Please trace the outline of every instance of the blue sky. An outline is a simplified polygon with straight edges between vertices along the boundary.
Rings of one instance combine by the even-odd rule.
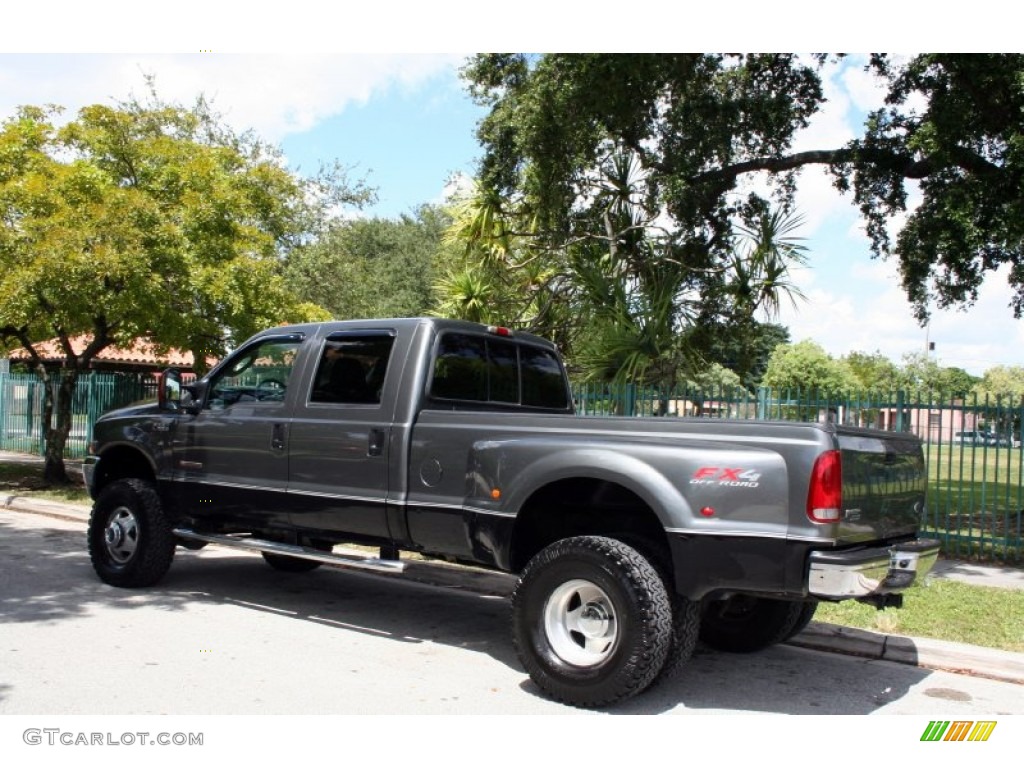
[[[7,117],[18,104],[60,103],[71,112],[87,103],[106,102],[144,91],[144,74],[152,74],[162,97],[186,102],[203,92],[236,128],[251,128],[282,148],[291,167],[313,172],[323,162],[339,161],[378,190],[379,202],[366,214],[393,217],[426,202],[441,202],[451,174],[471,174],[480,151],[473,130],[483,111],[472,103],[457,76],[465,54],[431,53],[285,53],[269,54],[224,53],[0,54],[0,115]],[[785,308],[781,321],[790,327],[794,342],[811,337],[836,356],[853,351],[880,352],[898,362],[903,354],[924,351],[927,339],[936,343],[936,358],[942,365],[959,366],[977,375],[995,364],[1024,365],[1024,324],[1014,320],[1008,307],[1009,291],[1002,276],[989,277],[977,305],[965,312],[936,312],[928,330],[918,327],[899,287],[894,264],[870,260],[867,241],[850,198],[837,195],[824,173],[811,169],[800,176],[798,205],[808,220],[802,232],[810,252],[810,264],[793,275],[808,300],[795,308]],[[853,137],[867,110],[881,98],[855,57],[824,72],[829,105],[797,142],[797,149],[830,148]]]
[[[307,131],[286,136],[281,145],[292,166],[301,169],[314,169],[324,160],[336,159],[352,169],[352,177],[363,178],[377,190],[378,200],[368,211],[374,215],[389,217],[405,213],[424,202],[443,202],[445,180],[457,174],[471,176],[480,150],[474,135],[474,126],[485,111],[467,98],[454,67],[447,67],[415,87],[396,85],[386,86],[366,102],[355,103]]]

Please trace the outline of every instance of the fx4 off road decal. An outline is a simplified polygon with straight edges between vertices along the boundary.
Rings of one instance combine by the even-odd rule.
[[[755,470],[740,468],[714,467],[699,467],[690,478],[689,485],[706,485],[745,488],[758,488],[761,473]]]

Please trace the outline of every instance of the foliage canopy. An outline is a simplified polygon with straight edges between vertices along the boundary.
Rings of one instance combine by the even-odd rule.
[[[708,327],[740,330],[757,316],[770,320],[783,298],[798,296],[785,270],[801,256],[799,249],[774,247],[792,238],[780,224],[795,216],[792,206],[798,171],[812,165],[828,168],[838,189],[851,192],[864,217],[875,255],[897,259],[905,291],[921,321],[932,307],[970,304],[986,274],[1008,263],[1016,316],[1024,313],[1024,135],[1024,56],[1016,54],[926,54],[903,60],[886,55],[872,55],[867,68],[888,90],[885,105],[870,115],[861,135],[844,145],[796,152],[793,140],[825,103],[820,68],[827,58],[781,54],[565,55],[487,54],[474,57],[463,71],[472,95],[490,110],[478,128],[485,152],[480,165],[478,209],[500,228],[478,229],[468,239],[487,253],[498,239],[519,249],[518,262],[548,276],[542,287],[553,296],[528,317],[535,329],[573,341],[586,329],[594,370],[660,378],[659,360],[673,369],[689,360],[707,360]],[[740,247],[742,233],[758,233],[773,219],[774,270],[747,260],[760,252]],[[908,220],[893,240],[890,227],[906,214]],[[919,192],[922,203],[908,213],[908,201]]]
[[[336,319],[416,316],[426,314],[435,304],[433,284],[437,264],[443,261],[443,237],[451,221],[445,210],[425,204],[413,213],[393,219],[371,218],[336,222],[316,240],[293,250],[288,256],[284,274],[288,287],[303,300],[323,307]]]
[[[148,339],[158,347],[176,347],[192,351],[199,365],[262,327],[323,314],[316,306],[300,304],[285,288],[280,272],[281,255],[320,229],[337,205],[365,200],[368,190],[347,184],[342,168],[326,169],[312,181],[299,178],[284,168],[279,152],[248,133],[238,134],[226,127],[203,99],[188,107],[163,103],[152,92],[148,100],[87,106],[61,125],[59,108],[24,107],[0,125],[0,329],[0,345],[24,347],[39,375],[50,384],[43,416],[47,439],[47,470],[54,480],[65,478],[62,455],[70,424],[69,401],[79,374],[106,346]],[[62,377],[51,376],[33,345],[55,338],[64,353]],[[91,340],[83,350],[75,350],[71,339],[84,334]]]

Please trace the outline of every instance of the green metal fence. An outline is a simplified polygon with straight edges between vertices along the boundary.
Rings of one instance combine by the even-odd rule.
[[[65,451],[66,458],[84,457],[95,420],[105,411],[135,402],[156,397],[156,380],[147,374],[127,374],[91,372],[80,377],[72,405],[72,427]],[[0,450],[40,454],[44,453],[44,431],[41,418],[45,393],[43,383],[33,374],[0,374]],[[50,384],[56,389],[56,380]]]
[[[1010,398],[958,398],[910,392],[864,393],[830,398],[815,392],[763,389],[753,393],[742,390],[697,391],[682,389],[668,390],[639,386],[579,385],[573,389],[578,413],[590,415],[687,417],[811,421],[831,421],[846,425],[916,433],[924,442],[929,475],[927,507],[920,524],[925,533],[941,540],[945,552],[952,556],[1011,562],[1024,562],[1024,454],[1021,444],[1024,403]]]

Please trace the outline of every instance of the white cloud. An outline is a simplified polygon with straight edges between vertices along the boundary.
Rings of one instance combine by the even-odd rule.
[[[327,118],[341,113],[348,105],[366,102],[375,93],[392,87],[413,88],[440,73],[453,70],[463,59],[456,55],[336,54],[301,55],[198,54],[82,55],[39,56],[26,54],[0,56],[0,115],[9,116],[17,105],[51,103],[64,105],[72,115],[81,106],[126,98],[130,94],[145,95],[145,75],[154,75],[158,93],[166,100],[190,103],[201,93],[207,96],[235,129],[254,129],[264,138],[277,144],[285,135],[306,131]]]
[[[850,115],[853,104],[846,88],[844,74],[849,64],[845,62],[828,62],[822,67],[821,76],[823,94],[826,100],[821,110],[814,115],[807,127],[800,132],[794,143],[794,150],[799,151],[818,149],[830,149],[844,144],[855,138],[855,133],[850,123]]]
[[[1006,281],[1007,269],[988,275],[974,307],[958,310],[934,310],[929,327],[920,327],[901,288],[895,263],[865,258],[849,264],[846,281],[826,282],[818,272],[807,282],[806,269],[794,270],[793,277],[808,298],[795,309],[785,304],[780,321],[789,328],[792,340],[813,339],[836,358],[854,351],[879,352],[898,363],[906,353],[924,352],[928,340],[936,344],[934,355],[940,365],[963,368],[973,375],[980,375],[995,365],[1024,365],[1024,321],[1013,319],[1009,304],[1012,292]]]
[[[886,84],[871,71],[865,70],[867,56],[852,56],[847,59],[847,63],[840,76],[843,87],[853,107],[863,114],[877,109],[883,105],[886,91]]]
[[[450,204],[459,199],[470,195],[474,190],[474,179],[469,175],[461,171],[451,174],[446,180],[443,189],[430,203],[437,205],[445,205]]]
[[[863,57],[851,57],[837,62],[829,62],[824,65],[821,74],[823,93],[826,100],[819,112],[812,117],[808,126],[795,136],[793,146],[795,152],[835,149],[844,146],[856,137],[863,109],[860,98],[855,98],[848,88],[851,81],[863,90],[867,87],[860,83],[860,78],[849,73],[862,70]],[[835,222],[835,218],[848,216],[853,207],[852,196],[840,194],[833,185],[833,180],[824,166],[807,166],[800,172],[796,202],[798,210],[806,217],[804,233],[808,237]]]

